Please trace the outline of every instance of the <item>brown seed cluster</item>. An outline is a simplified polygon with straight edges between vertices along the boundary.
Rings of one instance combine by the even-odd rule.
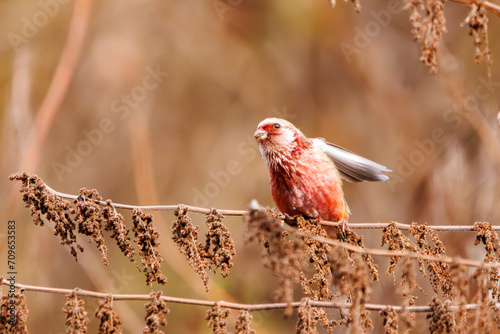
[[[96,318],[100,320],[98,332],[100,334],[121,334],[122,330],[118,327],[122,323],[118,315],[113,311],[112,306],[112,297],[110,296],[103,300],[99,301],[99,306],[95,313]]]
[[[458,308],[455,312],[455,318],[457,323],[460,328],[465,328],[467,325],[467,313],[465,310],[465,305],[467,304],[467,300],[469,296],[470,289],[469,284],[469,280],[466,269],[463,265],[453,263],[450,266],[450,276],[452,289],[451,290],[451,298],[454,306],[457,306]]]
[[[243,310],[241,310],[235,323],[236,334],[256,334],[255,330],[252,329],[251,324],[253,318],[249,311]]]
[[[425,224],[419,225],[413,223],[411,227],[410,232],[416,242],[413,242],[405,235],[392,223],[383,230],[382,245],[388,244],[388,249],[394,251],[405,251],[423,255],[428,255],[436,257],[445,256],[445,249],[444,245],[440,240],[436,231],[428,228]],[[419,270],[425,278],[429,274],[434,293],[442,292],[444,296],[450,295],[451,285],[448,263],[440,261],[430,261],[418,258]],[[413,303],[415,297],[411,295],[410,291],[417,286],[415,280],[412,276],[407,282],[403,280],[402,285],[409,283],[408,289],[404,292],[404,296]],[[390,266],[387,272],[387,276],[391,274],[396,278],[395,273],[396,266],[403,257],[397,256],[392,256],[390,262]],[[403,272],[411,273],[403,268]],[[405,266],[412,265],[406,262]]]
[[[329,300],[333,298],[334,294],[330,289],[329,276],[332,270],[329,260],[329,254],[332,248],[331,246],[318,241],[311,238],[303,237],[302,240],[304,244],[306,253],[310,263],[314,266],[314,273],[311,278],[306,277],[305,273],[301,273],[301,283],[302,291],[313,300]],[[299,216],[297,219],[297,225],[300,231],[316,236],[327,238],[328,236],[326,231],[319,223],[318,219],[309,220]]]
[[[492,228],[492,224],[483,222],[478,222],[474,224],[474,228],[476,232],[476,238],[474,244],[476,245],[483,244],[486,251],[486,255],[484,261],[486,263],[496,263],[500,262],[500,240],[498,235]],[[489,268],[489,279],[492,286],[492,298],[500,301],[498,287],[500,280],[500,268]]]
[[[129,230],[126,226],[122,215],[116,211],[110,199],[103,205],[101,197],[95,189],[91,190],[82,188],[72,207],[70,202],[51,193],[41,179],[35,175],[31,175],[25,172],[10,175],[10,180],[17,180],[22,182],[20,190],[23,196],[26,207],[30,208],[34,223],[43,226],[45,223],[42,217],[47,221],[54,223],[54,234],[60,237],[60,243],[69,247],[72,254],[77,261],[77,248],[83,253],[83,247],[77,242],[76,233],[87,236],[90,243],[94,242],[101,253],[104,264],[108,265],[107,252],[103,231],[107,231],[110,237],[115,240],[119,248],[126,257],[137,265],[134,258],[136,251],[129,236]],[[148,285],[155,281],[161,284],[165,284],[167,278],[159,271],[159,265],[163,260],[157,249],[159,235],[152,223],[152,216],[138,211],[133,214],[135,241],[140,250],[146,279]]]
[[[388,243],[388,250],[401,252],[406,251],[412,251],[414,248],[409,238],[400,231],[392,221],[383,231],[382,242],[381,247]],[[402,258],[401,256],[392,256],[390,259],[390,263],[389,267],[387,271],[387,275],[393,275],[394,279],[396,278],[396,266]]]
[[[217,302],[212,308],[207,311],[205,319],[208,321],[208,327],[212,328],[213,334],[228,334],[228,328],[227,330],[228,323],[229,309],[221,307]]]
[[[83,252],[83,247],[77,243],[75,232],[76,226],[71,217],[74,213],[73,209],[70,202],[55,195],[47,191],[44,183],[37,175],[31,175],[26,172],[21,172],[10,175],[9,179],[14,180],[21,181],[20,191],[23,196],[22,198],[25,203],[25,206],[31,210],[31,215],[35,224],[42,226],[45,224],[41,217],[44,216],[46,220],[54,223],[54,235],[59,236],[61,244],[69,247],[72,255],[77,259],[77,255],[76,248]]]
[[[236,255],[235,246],[230,231],[222,222],[223,217],[214,209],[208,214],[206,222],[208,228],[204,245],[198,240],[199,236],[199,227],[194,225],[187,213],[187,207],[180,205],[175,214],[177,218],[172,225],[173,240],[179,249],[186,257],[190,266],[201,276],[204,285],[207,292],[209,289],[208,284],[209,278],[206,270],[216,273],[219,268],[223,277],[227,277],[233,264],[232,259]]]
[[[298,310],[298,321],[296,327],[296,334],[320,334],[316,327],[319,319],[318,308],[311,306],[311,299],[306,297],[301,300],[300,306]]]
[[[89,237],[89,243],[95,242],[97,247],[101,253],[104,264],[108,265],[109,263],[107,257],[107,249],[102,231],[105,221],[104,217],[101,213],[101,207],[94,201],[101,201],[102,199],[94,188],[92,191],[85,188],[81,188],[78,198],[74,201],[75,205],[75,214],[74,221],[78,223],[78,233],[85,235]]]
[[[412,24],[412,28],[411,32],[413,36],[416,41],[422,42],[424,37],[422,19],[421,11],[422,12],[425,10],[425,6],[423,0],[407,0],[404,10],[408,12],[411,12],[410,17],[410,23]]]
[[[84,301],[79,298],[74,291],[67,296],[67,301],[63,310],[66,315],[66,333],[73,334],[85,334],[87,330],[87,325],[89,321],[88,314],[85,309],[84,305]]]
[[[499,325],[498,321],[496,303],[490,297],[490,291],[492,287],[487,270],[477,269],[470,279],[470,284],[474,284],[476,287],[476,291],[471,301],[474,303],[478,304],[478,308],[471,313],[469,321],[472,329],[482,329],[484,333],[491,333],[493,329],[493,325],[494,321]]]
[[[424,64],[430,68],[431,73],[435,74],[438,70],[438,50],[443,34],[447,32],[446,21],[444,14],[444,4],[447,0],[406,0],[405,11],[410,12],[410,21],[412,25],[412,34],[415,40],[422,43],[422,51],[420,59]],[[481,1],[468,2],[464,1],[470,9],[469,14],[462,25],[468,24],[475,48],[475,59],[478,64],[484,60],[487,65],[488,76],[491,76],[491,68],[492,62],[488,39],[488,31],[487,26],[488,22],[487,11],[485,7],[481,5]]]
[[[483,61],[487,64],[488,72],[488,76],[491,77],[491,68],[492,62],[491,55],[491,51],[489,47],[488,36],[488,31],[487,26],[488,22],[487,11],[483,6],[479,6],[474,3],[468,5],[471,9],[468,17],[466,20],[470,28],[470,35],[472,36],[475,49],[475,58],[477,65]]]
[[[383,322],[384,330],[386,334],[398,334],[398,316],[395,310],[391,307],[387,307],[387,308],[380,312],[380,313],[383,318]]]
[[[18,290],[16,293],[11,296],[1,296],[0,319],[0,333],[6,333],[27,334],[28,332],[27,325],[29,312],[26,303],[26,299],[22,291]],[[2,277],[0,277],[0,281],[4,281]],[[14,313],[9,312],[14,309]]]
[[[425,5],[423,0],[408,0],[403,10],[411,12],[410,17],[410,21],[412,25],[412,32],[414,39],[422,43],[422,51],[420,59],[426,66],[428,66],[433,74],[437,73],[438,69],[438,57],[437,52],[442,38],[442,34],[447,32],[446,21],[444,14],[444,4],[446,0],[426,0]]]
[[[498,276],[495,268],[487,269],[480,268],[469,274],[463,265],[455,263],[447,264],[440,261],[417,260],[420,272],[424,276],[428,273],[434,291],[450,299],[440,300],[436,294],[429,304],[434,311],[428,316],[430,333],[457,333],[465,329],[472,333],[480,332],[491,333],[495,324],[500,324],[500,310],[497,306],[498,296]],[[413,224],[410,232],[416,240],[415,244],[392,224],[384,231],[383,242],[389,244],[389,248],[395,250],[404,250],[420,254],[436,256],[444,255],[445,249],[437,234],[426,226]],[[416,282],[416,277],[412,259],[407,257],[391,259],[391,267],[388,272],[394,274],[396,264],[402,259],[399,265],[401,272],[401,286],[399,290],[407,306],[415,305],[415,297],[412,291],[419,287]],[[499,253],[500,239],[489,223],[475,223],[476,245],[484,244],[486,252],[485,263],[499,263]],[[399,322],[403,322],[409,330],[415,326],[414,314],[405,311],[399,315]],[[477,308],[468,310],[464,307],[468,304],[478,304]]]
[[[260,247],[263,263],[279,280],[279,286],[275,292],[279,300],[285,302],[290,302],[294,300],[293,295],[294,284],[300,283],[302,291],[306,298],[302,303],[297,330],[299,333],[314,332],[319,321],[330,334],[338,326],[344,325],[352,327],[353,332],[362,332],[372,328],[369,312],[364,307],[371,294],[371,282],[374,277],[370,273],[377,272],[373,263],[342,248],[329,245],[314,238],[319,237],[324,238],[328,237],[327,233],[317,220],[311,220],[298,217],[286,221],[297,226],[299,231],[312,237],[300,236],[283,230],[283,218],[275,211],[268,208],[265,210],[252,210],[244,218],[247,230],[245,234],[247,242],[257,241]],[[336,319],[323,307],[311,307],[309,301],[328,301],[341,295],[352,302],[349,315],[342,314],[342,319]],[[354,232],[348,230],[342,235],[351,243],[362,246],[362,238],[356,236]],[[293,310],[290,308],[285,311],[285,315],[290,315]]]
[[[338,323],[334,323],[334,325],[343,325],[345,319],[345,325],[351,327],[352,332],[357,333],[365,332],[373,327],[368,311],[365,309],[365,305],[368,301],[372,293],[369,271],[364,261],[359,257],[354,257],[343,249],[339,247],[335,247],[329,257],[332,268],[332,283],[335,290],[342,294],[347,296],[351,303],[348,316],[344,315],[343,319]]]
[[[458,333],[458,329],[452,312],[447,311],[452,303],[448,300],[443,302],[435,296],[429,304],[432,309],[432,314],[428,315],[429,323],[429,333]]]
[[[160,271],[160,265],[164,261],[158,250],[159,242],[159,233],[153,224],[153,216],[149,214],[146,214],[139,209],[134,209],[132,217],[133,225],[132,231],[134,234],[134,241],[139,246],[142,266],[146,277],[146,284],[150,285],[155,281],[160,284],[166,284],[168,278]]]
[[[252,210],[243,218],[246,227],[245,238],[245,243],[250,243],[254,241],[258,242],[260,248],[262,261],[264,266],[272,271],[273,275],[277,276],[279,280],[278,287],[275,291],[274,298],[279,301],[290,303],[294,301],[294,283],[298,283],[304,280],[304,275],[302,267],[306,260],[306,253],[305,244],[298,238],[283,231],[282,222],[279,217],[279,214],[274,210],[268,208],[265,210]],[[286,309],[285,313],[286,317],[294,311],[291,307]]]
[[[114,239],[122,252],[129,260],[135,263],[135,250],[128,235],[129,231],[126,226],[122,215],[116,211],[112,204],[111,200],[107,200],[106,205],[102,210],[102,215],[105,221],[104,230],[109,231],[110,237]]]
[[[425,224],[419,225],[413,223],[410,232],[417,242],[414,251],[419,254],[435,256],[435,257],[444,256],[446,250],[444,245],[440,240],[435,230],[431,230]],[[448,296],[450,292],[451,286],[448,264],[444,262],[423,260],[419,262],[419,269],[423,276],[426,276],[425,265],[429,274],[432,286],[435,293],[442,292],[444,296]]]
[[[164,332],[159,328],[167,325],[167,321],[165,317],[169,312],[165,302],[161,299],[162,293],[161,291],[154,292],[154,291],[150,293],[151,301],[145,305],[146,313],[145,322],[146,320],[146,325],[143,331],[144,334],[164,334]]]
[[[414,289],[418,289],[423,292],[424,290],[417,284],[416,277],[416,271],[414,267],[412,259],[408,258],[404,258],[402,262],[400,267],[401,271],[401,282],[399,287],[398,292],[401,296],[403,303],[403,307],[408,306],[414,306],[417,298],[413,293]],[[415,314],[411,312],[406,311],[402,313],[402,317],[406,324],[407,328],[412,328],[415,321]]]
[[[234,241],[229,230],[222,222],[223,216],[214,209],[211,209],[210,213],[207,217],[206,222],[208,229],[204,249],[204,257],[206,261],[208,269],[215,274],[216,270],[220,268],[222,277],[226,277],[230,274],[230,269],[233,265],[232,259],[236,254]]]
[[[192,267],[194,271],[200,275],[207,291],[208,291],[208,276],[205,270],[205,266],[202,253],[203,251],[203,245],[198,241],[199,231],[199,227],[194,225],[191,219],[187,214],[187,208],[184,206],[180,206],[175,212],[177,220],[173,222],[172,226],[173,240],[179,249],[186,257],[190,266]]]
[[[341,240],[353,245],[363,248],[365,248],[363,241],[363,236],[358,236],[353,230],[346,226],[343,232],[338,235],[339,240]],[[372,256],[369,254],[362,254],[362,258],[365,262],[369,268],[369,272],[372,278],[372,280],[377,282],[379,281],[378,268],[376,264],[374,264]]]

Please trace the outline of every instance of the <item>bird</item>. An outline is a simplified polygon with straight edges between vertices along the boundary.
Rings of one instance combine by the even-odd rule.
[[[266,119],[259,123],[254,135],[259,145],[259,150],[267,165],[272,197],[277,207],[282,213],[290,217],[301,215],[307,218],[316,218],[334,222],[347,223],[350,213],[349,208],[345,200],[342,185],[342,179],[352,182],[385,182],[389,177],[383,173],[392,172],[387,167],[353,153],[337,145],[328,142],[322,138],[308,138],[300,130],[287,120],[272,117]]]

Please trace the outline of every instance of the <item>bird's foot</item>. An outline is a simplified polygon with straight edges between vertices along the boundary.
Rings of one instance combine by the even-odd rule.
[[[342,240],[344,240],[346,239],[347,221],[345,220],[339,220],[337,228],[338,228],[338,232],[339,236],[342,236],[338,239]]]

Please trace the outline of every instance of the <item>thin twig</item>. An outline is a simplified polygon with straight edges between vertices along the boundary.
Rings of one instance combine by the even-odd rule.
[[[174,211],[178,209],[179,205],[180,204],[172,205],[146,206],[140,206],[128,205],[124,204],[112,203],[113,207],[121,209],[125,209],[129,210],[140,209],[144,211]],[[218,210],[216,211],[223,215],[228,216],[242,216],[248,213],[248,210]],[[53,194],[62,198],[75,200],[79,197],[76,195],[67,194],[56,191],[49,187],[50,186],[45,185],[46,189]],[[204,208],[193,206],[187,205],[183,205],[189,210],[187,211],[205,214],[210,214],[211,210],[210,208]],[[107,205],[105,201],[92,200],[96,203],[103,206]]]
[[[332,239],[309,234],[301,231],[295,230],[295,233],[300,236],[310,238],[329,245],[341,247],[350,251],[362,254],[368,254],[376,256],[397,257],[405,257],[418,259],[435,262],[440,262],[461,264],[466,266],[480,268],[500,268],[500,263],[488,263],[456,257],[442,256],[436,256],[406,251],[396,251],[380,249],[366,248],[361,247],[337,240]]]
[[[500,5],[494,3],[489,1],[479,1],[461,0],[450,0],[450,1],[459,3],[468,4],[472,4],[481,7],[483,7],[489,10],[496,15],[500,17]]]
[[[23,160],[21,164],[22,168],[28,170],[35,168],[38,163],[43,145],[53,120],[63,101],[69,87],[74,74],[77,63],[82,51],[90,20],[92,0],[77,0],[74,5],[73,16],[64,48],[53,78],[45,97],[36,116],[34,127],[34,135],[31,139],[30,146],[23,156]]]
[[[289,226],[299,236],[311,238],[334,246],[338,246],[357,253],[377,256],[396,257],[406,257],[436,262],[455,263],[471,267],[482,268],[500,268],[500,263],[485,263],[480,261],[444,256],[435,256],[406,251],[395,251],[380,249],[374,249],[364,248],[337,240],[317,236],[305,233]],[[139,208],[143,210],[155,211],[174,210],[178,209],[179,205],[151,206],[133,206],[113,203],[114,208],[131,209]],[[366,223],[348,224],[349,228],[358,229],[382,229],[390,225],[390,223]],[[428,226],[428,228],[438,231],[474,231],[474,226]],[[241,216],[250,212],[247,210],[216,210],[223,215]],[[185,205],[188,211],[206,214],[210,213],[211,209]],[[68,199],[76,199],[78,196],[57,192],[46,185],[46,189],[57,196]],[[410,230],[412,226],[408,224],[394,223],[396,227],[402,230]],[[339,223],[323,221],[320,223],[327,226],[339,226]],[[97,204],[106,205],[106,202],[94,200]],[[500,230],[500,226],[491,226],[495,230]]]
[[[285,309],[289,307],[296,308],[300,307],[301,302],[285,303],[274,303],[248,304],[220,301],[213,301],[183,298],[162,295],[161,298],[164,302],[204,306],[213,306],[217,304],[222,307],[239,310],[256,311]],[[76,291],[78,296],[94,298],[106,298],[111,295],[114,301],[146,301],[151,299],[150,294],[112,294],[80,289],[70,289],[52,288],[15,283],[14,286],[19,289],[26,291],[68,295]],[[389,307],[393,308],[398,313],[405,311],[416,312],[432,312],[432,308],[428,306],[409,306],[405,307],[396,305],[372,304],[365,304],[365,309],[372,311],[381,311]],[[312,307],[337,308],[347,309],[351,307],[351,303],[330,302],[318,301],[310,301]],[[467,304],[463,306],[450,306],[447,311],[463,310],[472,310],[477,308],[478,304]],[[8,281],[3,279],[1,284],[9,286],[12,284]],[[500,307],[499,303],[496,307]]]
[[[353,229],[383,229],[394,223],[396,227],[402,230],[410,230],[412,225],[395,222],[387,222],[385,223],[349,223],[348,226]],[[128,210],[140,209],[144,211],[173,211],[178,209],[179,204],[173,205],[145,206],[138,206],[115,203],[112,203],[113,207]],[[430,225],[427,227],[431,230],[443,232],[466,232],[475,231],[473,225]],[[248,214],[249,210],[229,210],[217,209],[217,212],[225,216],[242,216]],[[210,214],[212,209],[182,204],[184,206],[191,212],[205,214]],[[78,196],[59,192],[45,185],[46,189],[51,193],[62,198],[75,200]],[[339,226],[339,222],[321,221],[321,225],[337,227]],[[94,200],[95,203],[106,207],[106,202]],[[496,231],[500,231],[500,226],[494,226],[491,228]]]

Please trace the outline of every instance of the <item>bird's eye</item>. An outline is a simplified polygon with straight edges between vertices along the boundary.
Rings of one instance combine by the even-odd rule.
[[[280,128],[280,124],[276,123],[274,124],[273,125],[274,130],[275,129],[279,129]]]

